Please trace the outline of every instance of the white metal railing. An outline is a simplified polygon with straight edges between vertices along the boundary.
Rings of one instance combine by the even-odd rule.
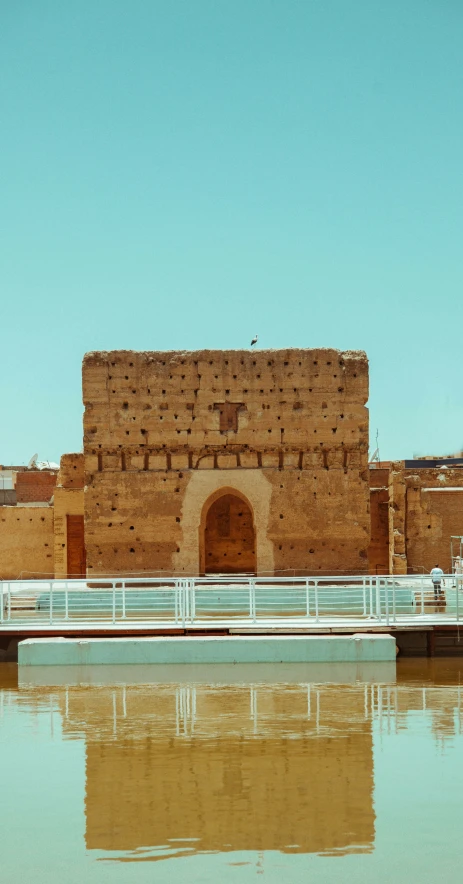
[[[193,624],[220,625],[272,623],[276,625],[284,623],[316,624],[349,620],[358,623],[365,621],[385,626],[410,620],[417,624],[423,620],[459,622],[463,606],[463,575],[447,575],[440,594],[435,593],[430,577],[422,575],[360,575],[356,577],[258,577],[238,575],[211,575],[206,577],[110,578],[97,579],[5,581],[0,583],[0,630],[26,624],[44,628],[65,625],[104,623],[128,627],[155,622],[185,627]]]

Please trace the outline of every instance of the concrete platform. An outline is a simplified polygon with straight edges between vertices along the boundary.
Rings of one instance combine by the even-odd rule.
[[[229,663],[334,663],[393,662],[396,657],[396,644],[393,636],[381,634],[377,635],[356,634],[341,636],[325,635],[231,636],[97,638],[80,639],[62,638],[50,638],[28,639],[18,644],[18,662],[20,666],[73,665],[111,665]]]

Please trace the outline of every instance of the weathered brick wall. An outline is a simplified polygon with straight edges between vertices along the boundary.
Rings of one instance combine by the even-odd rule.
[[[1,507],[0,512],[0,579],[16,579],[21,576],[32,578],[38,578],[43,576],[54,577],[53,507],[39,507],[17,506],[15,507]]]
[[[57,479],[57,471],[39,470],[29,470],[31,471],[18,472],[16,478],[17,503],[38,502],[46,502],[50,501],[53,495]]]
[[[83,489],[84,485],[84,457],[83,453],[68,453],[61,456],[57,482],[58,486],[68,489]]]
[[[389,520],[389,574],[407,574],[407,568],[405,526],[406,500],[406,491],[403,462],[393,462],[391,466],[389,476]]]
[[[369,539],[368,438],[368,365],[365,353],[297,349],[274,351],[212,351],[149,353],[122,351],[87,353],[83,363],[86,547],[89,573],[171,570],[195,573],[201,568],[201,546],[207,506],[213,497],[233,491],[249,502],[255,523],[257,571],[366,571]]]
[[[54,496],[54,550],[55,578],[64,578],[68,576],[68,558],[67,515],[84,515],[84,455],[81,453],[63,454],[60,460],[60,467],[58,475],[58,480]]]
[[[389,469],[378,469],[373,467],[369,469],[370,487],[370,509],[371,537],[368,552],[369,569],[371,574],[389,574],[389,516],[388,512],[389,506]]]
[[[368,550],[368,556],[369,570],[371,574],[380,574],[389,573],[389,471],[385,469],[370,469],[370,517],[371,535]]]
[[[450,570],[450,535],[463,535],[463,469],[438,469],[405,470],[406,496],[406,538],[407,562],[409,571],[428,571],[438,562],[446,572]],[[461,488],[461,491],[445,490],[451,488]],[[426,491],[427,487],[436,490]]]

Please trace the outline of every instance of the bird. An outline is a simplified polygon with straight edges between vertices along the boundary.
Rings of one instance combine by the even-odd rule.
[[[252,340],[250,345],[251,347],[255,345],[257,345],[256,344],[258,340],[258,335],[256,334],[254,338]]]

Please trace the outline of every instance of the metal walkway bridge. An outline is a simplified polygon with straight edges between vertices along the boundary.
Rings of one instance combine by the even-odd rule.
[[[81,580],[52,580],[4,581],[0,583],[0,634],[58,634],[94,632],[134,634],[175,631],[224,631],[231,632],[282,631],[299,632],[377,630],[393,628],[428,628],[438,625],[458,626],[463,616],[463,576],[449,575],[437,597],[428,576],[390,576],[256,577],[239,575],[211,576],[206,577],[100,578]]]

